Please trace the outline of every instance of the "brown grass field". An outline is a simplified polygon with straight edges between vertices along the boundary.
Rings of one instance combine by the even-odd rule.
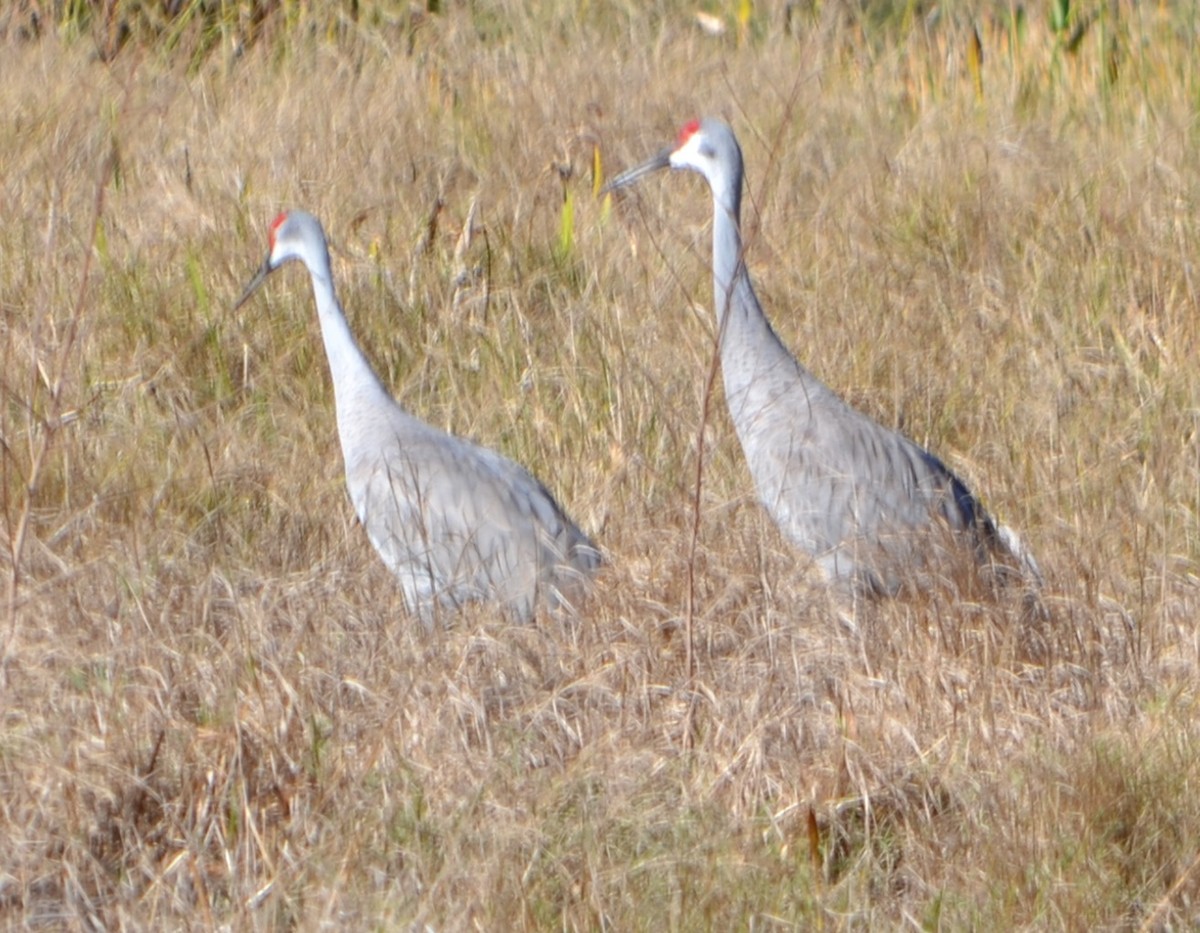
[[[1081,5],[1057,31],[1047,9],[989,5],[705,4],[727,27],[712,36],[685,3],[447,2],[431,13],[400,3],[14,3],[0,14],[0,925],[9,929],[1191,930],[1200,926],[1200,411],[1200,19],[1188,3]],[[757,505],[713,368],[708,192],[698,177],[664,173],[617,200],[595,198],[596,181],[650,154],[701,113],[728,118],[746,151],[748,258],[765,307],[799,359],[856,405],[938,452],[1036,552],[1047,578],[1041,614],[953,575],[920,599],[836,605]],[[344,489],[330,387],[307,275],[289,267],[237,314],[229,309],[264,255],[269,219],[289,205],[323,218],[348,319],[385,381],[412,412],[526,463],[605,550],[608,563],[579,619],[519,627],[481,606],[428,634],[406,614],[399,589],[355,522]]]

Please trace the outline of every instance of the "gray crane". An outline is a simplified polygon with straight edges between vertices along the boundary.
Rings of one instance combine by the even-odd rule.
[[[605,190],[616,190],[662,168],[687,169],[700,173],[709,184],[714,202],[713,237],[714,304],[726,401],[762,504],[788,538],[801,550],[811,555],[830,580],[870,594],[892,594],[941,562],[937,558],[967,546],[982,563],[999,556],[1001,564],[1019,567],[1033,582],[1041,582],[1037,564],[1011,530],[992,521],[965,485],[936,456],[847,404],[796,360],[774,332],[757,299],[744,260],[739,224],[744,161],[732,128],[717,119],[706,119],[685,124],[675,145],[611,179]]]
[[[528,622],[543,601],[553,609],[568,604],[585,589],[601,561],[597,548],[563,511],[546,488],[525,469],[500,454],[429,425],[405,411],[389,394],[353,337],[334,290],[326,238],[320,222],[308,212],[292,211],[281,213],[270,226],[268,255],[235,307],[241,307],[274,270],[290,260],[301,260],[310,274],[321,331],[333,383],[337,423],[350,499],[377,553],[399,579],[408,608],[430,627],[442,610],[452,610],[471,600],[498,603],[512,616]]]

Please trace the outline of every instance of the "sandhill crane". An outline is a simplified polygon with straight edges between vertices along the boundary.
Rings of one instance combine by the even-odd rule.
[[[605,190],[616,190],[665,167],[698,171],[708,182],[713,198],[713,268],[715,313],[727,405],[763,505],[788,538],[815,559],[830,580],[850,584],[858,591],[889,595],[912,580],[950,540],[953,547],[971,546],[982,561],[994,554],[1019,565],[1035,582],[1041,578],[1035,562],[1010,530],[993,522],[963,483],[935,456],[847,404],[796,360],[776,335],[757,300],[744,260],[739,224],[744,165],[738,141],[728,125],[712,118],[685,124],[673,146],[611,179]]]
[[[399,579],[408,608],[429,627],[442,609],[453,609],[473,599],[496,602],[519,620],[530,620],[539,601],[556,608],[580,593],[600,562],[599,552],[583,532],[568,518],[545,487],[526,470],[502,455],[429,425],[405,411],[386,390],[353,337],[334,290],[326,238],[320,222],[308,212],[292,211],[281,213],[270,226],[268,255],[235,307],[241,307],[274,270],[290,260],[300,260],[310,273],[320,326],[333,384],[337,423],[350,499],[377,553]]]

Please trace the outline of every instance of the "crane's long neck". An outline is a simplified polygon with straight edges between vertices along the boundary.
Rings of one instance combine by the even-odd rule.
[[[740,190],[739,186],[731,189],[714,189],[713,266],[715,307],[726,396],[736,423],[745,423],[738,412],[748,419],[768,405],[798,377],[803,381],[815,380],[795,359],[775,334],[757,299],[744,261],[740,227]]]
[[[740,191],[733,190],[724,192],[714,191],[713,264],[715,309],[718,328],[730,327],[735,322],[725,322],[732,308],[736,324],[743,325],[757,317],[766,323],[751,284],[743,259],[743,246],[740,234]]]
[[[327,255],[324,262],[309,267],[323,341],[333,382],[337,419],[344,452],[349,455],[348,443],[355,418],[353,412],[371,410],[362,402],[379,397],[391,400],[390,395],[378,378],[366,357],[354,338],[334,290]]]

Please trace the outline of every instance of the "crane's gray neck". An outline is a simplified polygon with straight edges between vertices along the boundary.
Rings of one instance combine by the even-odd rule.
[[[338,421],[340,429],[364,395],[381,395],[390,397],[354,338],[334,290],[328,256],[327,252],[309,267],[323,341],[333,382]]]
[[[775,348],[790,356],[774,332],[757,299],[745,264],[740,229],[740,186],[720,189],[714,188],[713,266],[715,311],[723,358],[728,353],[747,351],[750,346],[756,347],[753,355],[766,358]]]
[[[743,246],[740,234],[740,207],[741,191],[736,188],[721,190],[714,188],[713,266],[715,311],[718,327],[721,332],[732,323],[725,321],[732,307],[736,316],[744,317],[755,309],[762,315],[743,260]]]
[[[753,426],[774,409],[777,398],[800,381],[809,396],[824,389],[796,360],[775,334],[756,297],[744,260],[739,223],[740,191],[714,188],[713,268],[714,282],[714,300],[723,378],[728,406],[744,446],[748,441],[747,433],[760,430]]]

